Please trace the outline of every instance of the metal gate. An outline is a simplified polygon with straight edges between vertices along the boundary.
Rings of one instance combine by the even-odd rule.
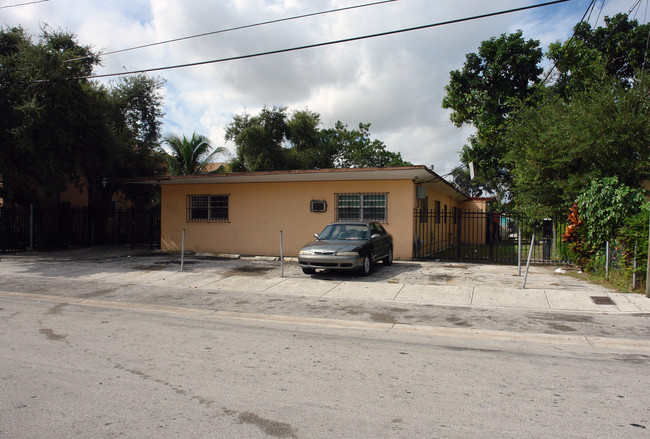
[[[564,263],[568,262],[568,248],[561,238],[565,228],[564,222],[548,219],[538,222],[532,221],[524,215],[511,213],[495,212],[469,211],[454,208],[450,211],[415,209],[414,220],[414,252],[416,259],[434,259],[444,261],[463,261],[481,263],[517,264],[520,257],[525,261],[531,248],[531,238],[535,235],[531,256],[531,262],[543,262]]]
[[[9,252],[24,251],[28,249],[46,249],[88,246],[102,244],[115,244],[134,247],[139,246],[152,248],[158,248],[160,244],[161,216],[159,207],[140,209],[131,207],[122,209],[90,209],[86,207],[73,207],[62,205],[57,207],[18,207],[12,208],[0,207],[0,252]]]

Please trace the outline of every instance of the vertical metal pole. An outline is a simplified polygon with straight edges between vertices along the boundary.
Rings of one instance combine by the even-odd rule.
[[[29,237],[30,235],[29,242],[30,242],[29,246],[29,250],[32,251],[34,250],[34,205],[30,203],[30,228]]]
[[[522,248],[521,224],[521,222],[520,224],[521,219],[518,222],[518,276],[521,276],[521,272]]]
[[[636,287],[636,279],[637,259],[637,242],[635,241],[634,255],[633,260],[632,282],[632,289],[633,291]]]
[[[535,238],[535,233],[533,232],[532,238],[527,261],[525,273],[524,280],[523,279],[522,289],[525,289],[530,265]]]
[[[185,249],[184,251],[185,245],[185,228],[183,228],[182,231],[182,241],[181,260],[181,272],[183,272],[184,266],[184,257]]]
[[[605,278],[607,279],[608,278],[609,270],[609,241],[607,241],[606,244],[606,262],[605,266],[606,272]]]
[[[648,247],[647,267],[646,272],[646,287],[645,296],[650,299],[650,240],[649,238]],[[650,230],[650,222],[649,224],[649,232]],[[649,235],[650,237],[650,232]]]
[[[280,232],[280,253],[281,273],[281,278],[284,278],[284,274],[283,257],[283,233],[281,229]]]

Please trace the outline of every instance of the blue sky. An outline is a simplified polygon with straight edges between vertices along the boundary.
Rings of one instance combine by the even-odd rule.
[[[214,145],[234,149],[234,145],[224,142],[224,128],[234,115],[244,112],[256,113],[265,105],[287,106],[291,110],[309,109],[321,114],[323,126],[330,127],[339,119],[353,128],[360,122],[371,123],[371,134],[414,164],[434,165],[437,172],[445,174],[459,163],[458,154],[471,130],[455,128],[449,121],[449,112],[440,107],[450,71],[461,67],[466,53],[476,50],[481,41],[522,28],[526,39],[539,39],[544,50],[553,41],[566,40],[590,3],[586,0],[571,1],[534,10],[362,41],[258,58],[160,72],[153,74],[166,80],[164,134],[189,135],[195,131],[209,137]],[[43,23],[76,33],[81,44],[90,44],[97,50],[109,51],[226,28],[370,2],[366,0],[239,0],[223,1],[193,0],[52,0],[42,3],[0,10],[4,26],[21,26],[36,35]],[[450,2],[423,0],[399,0],[390,3],[221,34],[138,50],[105,56],[99,74],[195,62],[297,46],[411,27],[542,3],[538,0],[457,0]],[[598,1],[590,21],[591,25],[601,25],[603,16],[628,11],[636,0]],[[647,22],[646,9],[648,0],[644,0],[634,16],[642,23]],[[0,0],[0,6],[22,2],[18,0]]]

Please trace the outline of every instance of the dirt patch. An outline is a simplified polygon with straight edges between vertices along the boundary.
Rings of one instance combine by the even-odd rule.
[[[182,264],[180,260],[170,260],[166,261],[162,261],[154,263],[156,264],[161,265],[169,265],[171,264],[178,265]],[[202,263],[202,261],[188,260],[190,261],[183,261],[183,265],[192,265]]]
[[[223,275],[223,277],[238,276],[255,276],[263,274],[268,272],[274,269],[274,267],[266,266],[255,266],[250,265],[246,266],[236,267],[230,270],[226,271]]]
[[[397,323],[397,319],[392,315],[387,313],[380,313],[374,312],[369,314],[372,321],[380,323]]]
[[[456,281],[457,280],[456,276],[451,275],[447,274],[436,274],[430,276],[430,280],[434,283],[452,283]]]
[[[165,267],[162,265],[139,265],[131,267],[136,270],[149,271],[159,271],[164,269]],[[159,263],[157,264],[161,264],[163,263]]]

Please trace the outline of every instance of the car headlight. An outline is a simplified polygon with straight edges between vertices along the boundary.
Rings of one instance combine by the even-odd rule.
[[[356,252],[346,251],[342,251],[335,254],[338,256],[354,256],[358,257],[360,253]]]
[[[300,250],[299,255],[302,256],[309,256],[314,254],[312,250]]]

